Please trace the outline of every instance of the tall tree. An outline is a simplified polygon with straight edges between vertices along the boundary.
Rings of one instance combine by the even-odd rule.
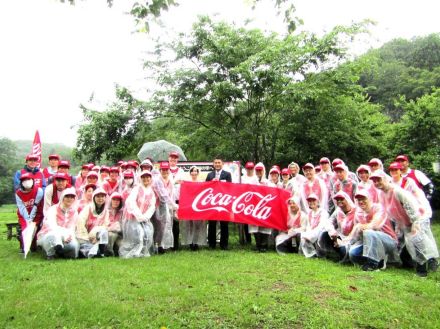
[[[331,69],[337,66],[344,57],[345,51],[340,42],[343,37],[352,36],[364,29],[364,25],[355,25],[351,27],[338,27],[320,39],[314,34],[304,33],[280,37],[275,34],[266,35],[259,30],[247,30],[243,28],[236,28],[225,23],[214,23],[207,17],[202,17],[195,25],[190,35],[182,37],[169,47],[178,55],[170,61],[164,61],[164,55],[169,49],[158,48],[158,61],[148,61],[145,66],[155,69],[162,91],[155,94],[155,116],[174,118],[182,122],[180,130],[188,135],[192,150],[196,148],[208,158],[217,153],[222,153],[226,157],[233,159],[263,161],[271,164],[279,158],[279,154],[286,151],[279,149],[284,129],[284,123],[291,118],[295,110],[301,111],[294,104],[307,100],[310,94],[319,95],[321,86],[312,78],[317,76],[316,72],[330,72],[328,82],[334,78],[340,80],[332,84],[332,88],[343,88],[345,84],[355,87],[355,81],[350,78],[346,79],[331,73]],[[353,102],[364,102],[363,97],[356,97]],[[362,93],[357,85],[355,93]]]

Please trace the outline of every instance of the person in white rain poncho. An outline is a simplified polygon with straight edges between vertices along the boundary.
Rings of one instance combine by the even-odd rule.
[[[360,190],[364,189],[368,191],[369,197],[369,198],[373,203],[377,203],[378,201],[378,194],[377,190],[374,186],[373,182],[369,179],[371,172],[371,170],[369,166],[365,165],[361,165],[357,168],[356,172],[359,179],[359,183],[358,184],[357,189]]]
[[[364,189],[358,191],[355,196],[358,205],[355,216],[353,230],[349,237],[351,246],[349,252],[349,258],[353,263],[362,264],[362,270],[367,271],[373,271],[379,269],[385,269],[387,260],[393,262],[398,261],[397,242],[397,237],[394,231],[390,220],[386,211],[381,204],[371,202],[368,191]]]
[[[154,242],[158,249],[158,254],[163,254],[165,250],[174,247],[174,239],[172,230],[173,224],[173,211],[178,209],[174,196],[174,183],[172,177],[170,176],[169,163],[167,162],[160,162],[160,175],[156,177],[153,182],[153,188],[159,200],[159,204],[156,210],[155,215],[152,219],[154,230]]]
[[[300,193],[302,185],[306,182],[307,182],[307,180],[304,176],[299,173],[300,169],[299,165],[297,163],[293,162],[291,163],[290,163],[288,167],[290,174],[290,179],[286,189],[290,191],[292,195],[292,196],[296,196],[300,197]]]
[[[279,168],[275,166],[271,168],[269,172],[269,180],[271,184],[267,186],[282,188],[283,188],[282,182],[280,182],[280,170],[278,169]]]
[[[336,253],[341,261],[345,260],[348,252],[347,246],[348,242],[348,237],[352,230],[354,223],[354,219],[356,211],[356,208],[354,203],[347,193],[340,191],[335,194],[333,198],[336,205],[336,208],[330,217],[328,223],[319,237],[318,244],[320,251],[324,256],[332,253]]]
[[[289,191],[290,191],[289,180],[290,182],[290,172],[288,168],[283,168],[281,171],[281,175],[282,179],[281,184],[281,188],[285,189]]]
[[[312,163],[308,163],[303,166],[303,171],[305,176],[307,180],[300,187],[300,193],[302,205],[302,210],[308,213],[308,204],[307,199],[310,194],[314,194],[318,197],[319,205],[320,209],[327,211],[328,209],[328,202],[329,192],[326,185],[324,181],[317,177],[316,176],[314,167]]]
[[[308,221],[307,214],[300,210],[300,199],[297,197],[291,197],[288,201],[288,215],[287,222],[288,232],[280,232],[276,237],[276,249],[278,253],[289,253],[298,252],[301,239],[301,233],[308,229]]]
[[[76,197],[76,192],[74,188],[66,188],[61,194],[59,203],[50,207],[47,212],[44,220],[42,228],[37,235],[37,242],[39,246],[41,246],[46,253],[48,260],[52,260],[56,256],[70,258],[78,258],[79,244],[75,235],[75,230],[78,218],[78,214],[74,206]]]
[[[190,220],[184,220],[180,222],[182,235],[182,245],[189,245],[191,250],[196,251],[199,249],[199,246],[203,246],[207,244],[207,226],[205,221],[197,220],[192,221]],[[199,182],[199,176],[200,170],[194,166],[190,168],[189,174],[191,178],[190,182]]]
[[[247,162],[245,165],[245,169],[246,173],[241,177],[241,183],[244,184],[252,184],[256,185],[259,183],[258,178],[255,173],[254,167],[255,169],[255,164],[252,162]]]
[[[354,199],[354,195],[356,191],[357,187],[357,180],[354,180],[348,176],[349,171],[347,166],[343,164],[339,164],[333,168],[335,178],[332,185],[332,189],[331,194],[334,197],[340,190],[346,193],[353,202]]]
[[[156,197],[152,187],[152,176],[150,171],[143,170],[140,175],[141,183],[134,187],[127,199],[122,221],[122,231],[123,239],[119,250],[119,254],[121,258],[149,257],[153,242],[153,226],[151,222],[151,218],[156,210]]]
[[[125,202],[133,189],[136,185],[135,179],[134,175],[132,171],[127,170],[123,172],[123,185],[122,183],[123,188],[121,193],[123,200],[123,202]]]
[[[266,252],[268,248],[269,237],[272,232],[270,228],[259,226],[249,225],[248,230],[249,233],[254,235],[256,243],[256,250],[260,252]],[[275,187],[276,185],[267,180],[265,176],[265,167],[263,163],[260,162],[256,164],[255,169],[256,175],[258,179],[258,184],[261,185]]]
[[[97,188],[94,192],[92,198],[92,203],[86,206],[81,212],[78,219],[76,235],[80,245],[80,251],[82,256],[90,258],[93,257],[103,257],[108,241],[109,212],[106,203],[107,193],[101,188]]]
[[[87,205],[92,203],[93,192],[96,190],[97,186],[94,184],[87,184],[87,185],[83,187],[84,192],[83,192],[80,200],[79,201],[78,200],[76,205],[78,213],[80,213]]]
[[[319,172],[317,176],[325,182],[328,189],[330,190],[330,181],[334,175],[334,174],[331,167],[329,158],[325,157],[322,157],[319,162],[321,167],[321,171]]]
[[[405,246],[412,259],[416,264],[416,275],[423,277],[427,276],[427,265],[429,259],[434,259],[435,263],[429,265],[431,270],[437,270],[437,263],[438,251],[429,225],[423,216],[420,211],[420,207],[416,199],[408,192],[388,181],[387,176],[381,169],[370,175],[376,188],[379,189],[379,200],[386,210],[389,216],[395,221],[397,228],[404,238],[399,247]]]
[[[319,201],[319,197],[315,194],[311,193],[306,199],[309,207],[309,211],[307,215],[308,221],[307,230],[301,234],[301,240],[300,247],[303,253],[307,258],[320,256],[317,249],[317,242],[320,235],[328,224],[328,215],[327,211],[320,207]]]
[[[109,223],[108,227],[109,241],[105,253],[106,256],[111,256],[118,255],[118,251],[122,240],[122,232],[121,225],[123,210],[124,206],[122,196],[119,192],[113,192],[110,197],[109,210]]]

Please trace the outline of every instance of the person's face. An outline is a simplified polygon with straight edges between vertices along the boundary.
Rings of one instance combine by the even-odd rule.
[[[112,171],[110,174],[110,178],[112,181],[116,181],[118,179],[119,175],[119,173],[117,172]]]
[[[160,173],[161,175],[164,179],[168,178],[169,174],[169,169],[160,169]]]
[[[173,156],[169,156],[168,159],[169,162],[171,167],[175,167],[177,165],[178,159],[178,158]]]
[[[279,178],[279,175],[276,173],[271,173],[270,175],[272,182],[277,182]]]
[[[193,180],[196,180],[198,176],[198,174],[199,174],[197,170],[193,170],[190,172],[190,176],[191,176]]]
[[[399,169],[390,169],[389,172],[393,179],[395,180],[399,180],[401,177],[401,170]]]
[[[378,189],[383,190],[387,187],[386,186],[384,179],[379,177],[373,177],[372,179],[374,186]]]
[[[73,195],[68,195],[64,196],[63,200],[63,204],[65,208],[70,208],[73,204],[75,201],[75,196]]]
[[[346,172],[343,170],[336,170],[335,173],[337,178],[341,181],[342,181],[346,179]]]
[[[95,195],[94,199],[95,203],[99,206],[101,206],[105,203],[105,199],[106,195],[101,193],[100,193],[96,195]]]
[[[87,178],[87,183],[93,184],[97,185],[96,184],[98,180],[99,179],[95,176],[92,176]]]
[[[65,189],[67,185],[67,180],[63,179],[55,179],[56,190],[61,191]]]
[[[307,200],[307,201],[310,209],[315,210],[318,208],[318,201],[315,199],[311,199]]]
[[[152,181],[152,179],[150,175],[143,175],[142,177],[141,175],[141,180],[142,184],[146,187],[150,185]],[[161,169],[161,175],[162,173],[163,169],[162,171]],[[168,174],[168,169],[167,172]]]
[[[218,171],[222,169],[223,165],[223,161],[220,159],[214,159],[213,164],[215,170]]]
[[[109,173],[105,171],[103,172],[101,172],[100,175],[101,179],[103,180],[107,178],[108,176],[109,178]]]
[[[69,170],[69,168],[67,167],[59,167],[58,170],[58,172],[63,173],[64,173],[68,174]]]
[[[139,168],[141,168],[141,171],[146,170],[151,171],[152,169],[152,167],[148,165],[143,165]]]
[[[404,171],[408,168],[409,164],[409,162],[405,160],[400,160],[396,161],[399,162],[401,164]]]
[[[52,167],[57,167],[59,162],[59,160],[54,158],[50,158],[52,159],[49,159],[49,166]]]
[[[314,173],[315,175],[314,169],[308,167],[304,169],[304,174],[307,179],[312,180],[314,177]]]
[[[92,199],[92,197],[94,190],[92,187],[89,187],[85,192],[85,198],[87,201],[91,201]]]
[[[369,176],[368,171],[364,170],[362,170],[358,172],[358,174],[360,178],[363,182],[367,182],[369,180]]]
[[[81,175],[84,179],[86,177],[89,172],[89,169],[84,169],[84,167],[81,171]]]
[[[254,169],[252,168],[247,168],[246,171],[248,176],[253,176],[254,172]]]
[[[263,176],[263,170],[261,169],[256,169],[255,172],[257,177],[260,178]]]
[[[351,208],[347,201],[343,198],[337,198],[336,201],[336,205],[340,208],[345,212],[350,211],[351,209]]]
[[[380,167],[378,163],[373,163],[369,165],[370,167],[372,172],[376,171],[376,170],[380,169]]]
[[[363,210],[366,211],[369,209],[370,205],[370,201],[365,197],[359,197],[357,198],[356,198],[358,206]]]
[[[298,205],[294,202],[289,202],[289,205],[290,209],[293,213],[297,213],[299,210],[299,209]]]
[[[298,168],[295,166],[290,166],[289,169],[291,174],[294,176],[298,173]]]
[[[31,160],[27,160],[26,163],[27,167],[28,167],[32,169],[34,169],[36,167],[37,163],[37,161],[33,159],[29,159]]]
[[[283,174],[282,177],[283,181],[288,181],[289,179],[289,175],[287,174]]]
[[[320,163],[320,164],[323,171],[328,171],[330,168],[330,163],[328,162],[324,162]]]
[[[115,198],[111,200],[111,206],[113,209],[117,209],[120,205],[121,204],[121,200],[119,198]]]

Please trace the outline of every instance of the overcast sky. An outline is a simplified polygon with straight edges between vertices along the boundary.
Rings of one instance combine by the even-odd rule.
[[[275,0],[264,0],[252,11],[249,0],[178,0],[180,5],[163,14],[161,20],[167,28],[153,25],[150,34],[134,33],[134,19],[123,12],[129,8],[126,0],[115,0],[116,6],[110,10],[106,6],[106,0],[77,1],[76,7],[54,0],[1,0],[0,6],[0,102],[2,117],[0,137],[31,140],[37,128],[43,142],[59,142],[74,147],[76,140],[76,127],[82,119],[79,103],[87,104],[91,94],[95,97],[94,106],[103,106],[114,99],[114,85],[118,83],[140,92],[145,83],[142,67],[143,53],[152,47],[152,38],[162,35],[189,30],[199,14],[217,14],[216,18],[242,24],[246,18],[253,18],[252,27],[283,32],[284,26],[281,17],[277,17],[273,4]],[[356,49],[365,49],[369,46],[377,47],[382,43],[397,37],[407,38],[440,32],[440,1],[380,0],[361,1],[349,0],[296,0],[297,15],[304,20],[303,29],[319,33],[330,30],[334,25],[345,24],[369,18],[378,22],[367,44],[357,45]]]

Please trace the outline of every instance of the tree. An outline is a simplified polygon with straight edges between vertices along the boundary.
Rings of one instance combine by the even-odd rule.
[[[309,114],[313,113],[325,122],[329,116],[342,110],[337,101],[344,101],[345,116],[353,119],[363,117],[367,122],[369,118],[356,112],[362,111],[378,117],[377,107],[369,107],[358,85],[354,69],[347,77],[333,69],[344,59],[345,51],[340,42],[342,37],[352,36],[364,29],[364,25],[356,25],[348,28],[338,27],[320,39],[314,34],[303,33],[282,38],[274,34],[266,35],[258,30],[238,29],[225,23],[213,23],[208,17],[203,17],[195,24],[190,36],[183,36],[169,47],[178,55],[172,61],[164,61],[164,55],[169,49],[157,48],[158,61],[147,61],[146,66],[155,71],[162,90],[155,95],[155,116],[179,120],[181,134],[188,136],[183,142],[185,148],[203,154],[208,159],[218,153],[229,159],[252,160],[273,163],[280,160],[284,161],[286,151],[292,152],[285,137],[292,136],[288,132],[291,128],[303,133],[307,132],[306,125],[315,134],[318,130],[300,120],[310,121]],[[306,159],[319,148],[310,148],[307,154],[292,153]],[[297,119],[298,125],[285,123],[292,118]],[[360,130],[368,125],[364,122],[354,126]],[[342,96],[336,101],[332,100],[334,94]],[[327,106],[327,100],[332,101],[332,108]],[[328,97],[319,104],[322,95]],[[348,146],[344,153],[349,154]],[[346,126],[348,139],[350,133]],[[373,145],[369,140],[366,145]]]
[[[146,115],[146,104],[135,99],[133,97],[126,88],[117,87],[116,91],[117,101],[110,105],[106,111],[100,111],[89,109],[81,105],[84,117],[84,122],[79,126],[78,133],[77,145],[74,151],[75,158],[85,161],[99,161],[102,159],[115,162],[136,151],[138,146],[133,143],[137,134],[142,133],[148,123],[145,119]]]
[[[0,138],[0,205],[7,204],[15,202],[14,195],[13,181],[13,177],[15,172],[19,166],[16,157],[16,148],[12,141],[6,138]]]

